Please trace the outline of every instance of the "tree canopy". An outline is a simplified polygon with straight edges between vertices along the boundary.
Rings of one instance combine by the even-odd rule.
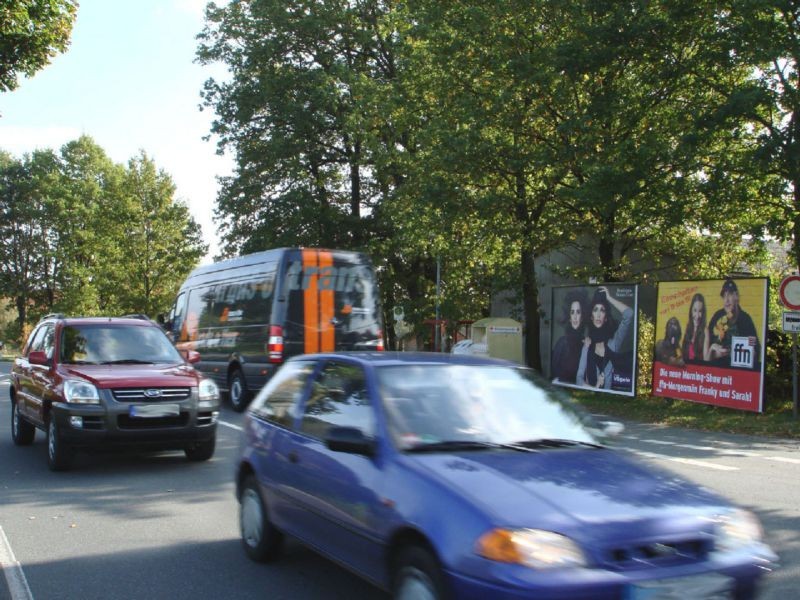
[[[206,83],[203,102],[217,113],[212,131],[237,160],[237,171],[225,181],[216,206],[229,254],[293,243],[367,248],[380,266],[385,307],[401,306],[418,329],[433,316],[435,264],[446,266],[439,301],[448,320],[486,316],[492,291],[518,289],[529,364],[539,368],[540,267],[549,254],[574,250],[581,258],[560,274],[576,278],[656,280],[663,276],[722,276],[761,256],[769,236],[800,242],[788,221],[797,222],[793,127],[796,23],[789,3],[686,0],[549,0],[545,1],[413,0],[253,0],[210,7],[197,54],[201,62],[226,64],[230,78]]]
[[[6,0],[0,7],[0,92],[14,90],[18,85],[20,75],[30,76],[48,64],[53,57],[67,49],[77,12],[78,4],[77,0]]]
[[[199,226],[190,215],[186,205],[175,197],[175,187],[169,175],[162,171],[143,153],[129,161],[127,166],[113,163],[102,148],[86,135],[64,145],[59,151],[41,150],[19,158],[0,152],[0,283],[4,298],[11,299],[17,311],[17,334],[29,323],[48,311],[89,315],[100,314],[144,313],[152,316],[168,309],[181,282],[207,251]]]

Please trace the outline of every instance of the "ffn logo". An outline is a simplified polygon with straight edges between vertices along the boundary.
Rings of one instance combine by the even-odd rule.
[[[750,344],[748,337],[733,336],[731,346],[731,367],[739,367],[752,368],[754,364],[755,350]]]

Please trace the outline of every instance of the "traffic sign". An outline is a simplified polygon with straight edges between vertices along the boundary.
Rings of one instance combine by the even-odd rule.
[[[787,309],[794,310],[800,310],[800,275],[795,274],[785,277],[780,284],[779,291],[780,300]]]
[[[783,314],[783,331],[787,333],[800,333],[800,312],[784,311]]]

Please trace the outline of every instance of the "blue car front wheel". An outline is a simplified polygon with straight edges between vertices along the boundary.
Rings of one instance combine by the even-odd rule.
[[[266,562],[276,560],[280,555],[283,543],[283,534],[270,523],[266,505],[263,500],[255,477],[251,475],[243,483],[240,501],[240,527],[242,542],[247,555],[253,560],[259,562]]]
[[[393,580],[393,599],[398,600],[445,600],[447,596],[441,569],[435,556],[429,551],[419,546],[411,546],[404,549],[399,553],[395,566]]]

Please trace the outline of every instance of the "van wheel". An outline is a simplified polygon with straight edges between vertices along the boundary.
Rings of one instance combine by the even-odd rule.
[[[55,415],[51,415],[48,425],[47,433],[48,463],[50,470],[55,471],[64,471],[69,469],[73,454],[72,448],[62,439],[60,430]]]
[[[11,404],[11,427],[12,439],[15,445],[22,446],[30,445],[34,441],[35,433],[35,427],[21,416],[19,412],[16,400],[12,399]]]
[[[242,412],[246,407],[250,400],[250,392],[243,374],[241,370],[237,368],[230,374],[228,387],[229,391],[229,398],[232,408],[237,412]]]

